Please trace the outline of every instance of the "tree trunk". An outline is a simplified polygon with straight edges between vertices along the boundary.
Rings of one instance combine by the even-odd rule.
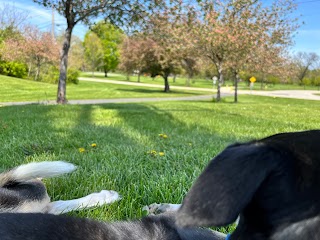
[[[105,77],[108,77],[108,71],[105,67],[104,69]]]
[[[176,74],[174,74],[173,79],[173,83],[177,82],[176,81]]]
[[[262,77],[260,89],[263,90],[263,85],[265,81],[265,73],[263,73],[263,77]]]
[[[130,76],[128,72],[126,75],[126,80],[129,81],[130,81]]]
[[[39,80],[40,70],[40,63],[38,59],[37,64],[35,77],[35,81],[38,81]]]
[[[168,75],[166,74],[163,76],[165,85],[164,92],[170,92],[170,88],[168,79]]]
[[[221,86],[223,82],[223,69],[221,65],[219,65],[218,70],[218,75],[219,77],[217,87],[217,92],[216,101],[219,102],[221,101]]]
[[[190,87],[190,79],[189,74],[186,81],[186,86],[189,87]]]
[[[32,66],[31,61],[28,65],[28,77],[30,77]]]
[[[235,71],[235,87],[234,98],[234,102],[237,103],[238,101],[238,89],[239,75],[237,71]]]
[[[66,94],[66,83],[67,77],[68,57],[68,53],[70,48],[70,44],[73,27],[73,24],[66,29],[63,43],[61,56],[60,63],[60,71],[58,87],[57,96],[57,103],[59,104],[63,104],[67,103]]]
[[[140,77],[141,75],[139,70],[138,75],[137,83],[138,82],[140,82]]]

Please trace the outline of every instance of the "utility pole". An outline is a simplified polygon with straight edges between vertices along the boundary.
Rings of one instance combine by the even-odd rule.
[[[54,23],[54,8],[52,4],[52,23],[51,30],[52,38],[54,39],[55,38]]]

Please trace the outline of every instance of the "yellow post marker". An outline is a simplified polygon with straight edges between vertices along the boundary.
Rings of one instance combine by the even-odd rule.
[[[256,82],[256,78],[253,76],[249,79],[250,83],[250,94],[252,90],[254,85],[254,82]]]
[[[253,76],[248,80],[252,83],[256,82],[256,78]]]

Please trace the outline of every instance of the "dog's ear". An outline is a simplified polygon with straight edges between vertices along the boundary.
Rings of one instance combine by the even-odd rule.
[[[241,211],[250,201],[260,185],[276,165],[277,159],[279,159],[279,154],[270,148],[261,143],[250,143],[252,144],[235,145],[227,148],[209,163],[207,167],[197,180],[185,198],[177,216],[177,224],[181,226],[223,226],[234,222]]]

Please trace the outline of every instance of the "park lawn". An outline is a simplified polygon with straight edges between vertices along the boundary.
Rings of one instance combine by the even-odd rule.
[[[260,82],[255,82],[253,89],[258,91],[263,90],[263,91],[284,90],[317,90],[320,92],[319,86],[305,86],[297,84],[264,84],[263,88],[262,90]],[[126,81],[126,75],[119,73],[109,73],[107,78],[104,77],[104,73],[100,72],[95,72],[93,77],[91,72],[82,72],[81,75],[83,77],[89,77],[105,79],[111,80]],[[212,89],[216,89],[216,85],[213,86],[212,80],[195,77],[190,81],[190,87],[207,88]],[[160,76],[156,77],[153,81],[150,76],[141,76],[140,81],[142,83],[154,84],[158,84],[163,85],[164,79]],[[175,82],[173,82],[173,77],[169,77],[169,84],[172,86],[186,86],[186,78],[182,76],[177,76]],[[250,86],[249,86],[248,82],[242,81],[239,84],[239,90],[250,90]],[[234,82],[227,79],[222,87],[232,87],[234,84]],[[137,76],[130,76],[130,82],[137,82]]]
[[[0,136],[2,145],[0,153],[1,167],[6,168],[33,161],[54,160],[66,160],[79,166],[77,171],[64,177],[45,180],[49,194],[53,200],[77,198],[101,189],[110,189],[118,191],[124,197],[121,201],[110,205],[81,211],[72,214],[102,220],[114,220],[138,218],[143,215],[141,207],[156,202],[180,203],[193,182],[211,159],[230,143],[258,138],[281,132],[320,129],[319,115],[320,101],[314,101],[248,96],[240,96],[238,104],[232,103],[233,97],[227,98],[223,103],[215,103],[208,101],[182,102],[131,103],[92,105],[36,105],[0,107]],[[148,153],[151,149],[158,153],[154,156]],[[168,138],[159,137],[159,134],[167,134]],[[78,148],[84,148],[85,152],[81,153]],[[96,148],[90,147],[93,143],[97,144]],[[165,156],[160,156],[158,152],[164,152]],[[230,231],[224,227],[221,231]]]
[[[144,87],[128,86],[102,83],[98,83],[81,81],[79,84],[69,84],[67,87],[67,97],[69,100],[84,99],[97,99],[120,98],[154,97],[167,97],[188,96],[199,95],[208,93],[195,92],[178,90],[174,90],[169,93],[164,93],[161,89],[157,89]],[[10,102],[33,101],[37,101],[41,102],[49,100],[56,100],[57,85],[27,80],[0,75],[0,102]]]

